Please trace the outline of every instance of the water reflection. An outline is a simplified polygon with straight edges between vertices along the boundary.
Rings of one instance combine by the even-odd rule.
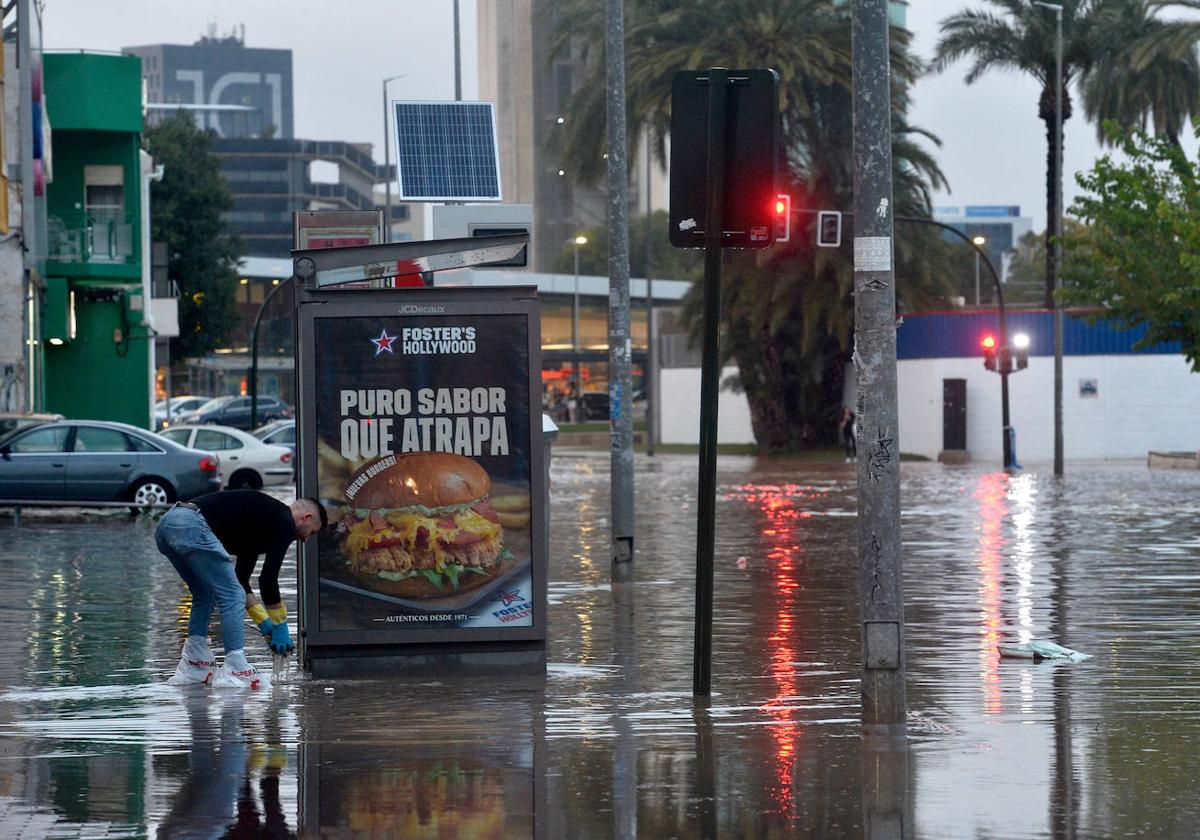
[[[1006,501],[1009,477],[1006,473],[992,473],[980,477],[974,496],[979,506],[979,544],[977,560],[980,579],[979,589],[980,621],[979,659],[984,701],[983,707],[986,714],[1000,714],[1003,710],[997,648],[1003,639],[1004,620],[1002,614],[1003,559],[1006,542],[1003,531],[1008,511]]]
[[[306,736],[301,751],[301,834],[333,838],[383,837],[432,838],[463,837],[496,838],[541,836],[535,821],[545,767],[539,711],[544,699],[535,685],[529,692],[506,691],[503,696],[482,698],[474,683],[369,682],[340,683],[305,710]],[[472,700],[477,701],[476,713],[467,713]]]
[[[876,750],[859,737],[859,631],[852,471],[783,460],[722,457],[718,477],[713,698],[696,708],[690,695],[694,554],[694,458],[638,460],[638,558],[632,582],[609,585],[606,453],[555,459],[547,678],[530,685],[500,673],[482,680],[298,681],[237,699],[201,691],[203,705],[163,683],[178,657],[181,584],[154,549],[149,528],[126,520],[0,524],[0,730],[0,835],[148,837],[195,833],[351,837],[362,835],[564,837],[1193,837],[1200,819],[1194,779],[1200,778],[1200,709],[1190,688],[1200,681],[1200,651],[1193,639],[1200,601],[1200,475],[1154,474],[1139,466],[1076,468],[1062,481],[1030,469],[1007,478],[982,468],[904,463],[903,477],[909,724],[908,745]],[[1078,665],[997,660],[995,642],[1048,638],[1096,656]],[[290,560],[282,582],[285,601],[296,602]]]
[[[252,743],[243,719],[246,713],[247,693],[231,691],[216,696],[205,688],[182,691],[190,737],[186,769],[169,767],[173,762],[160,758],[158,770],[166,777],[176,776],[181,783],[173,802],[157,827],[158,838],[224,838],[235,840],[265,837],[278,838],[295,837],[280,800],[280,777],[287,764],[287,750],[279,743]],[[215,724],[212,719],[214,712],[218,719]]]

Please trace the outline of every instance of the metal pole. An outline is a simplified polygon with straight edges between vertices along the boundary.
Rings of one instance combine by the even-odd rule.
[[[653,287],[651,264],[652,252],[652,211],[651,188],[652,166],[649,129],[647,129],[645,142],[646,158],[646,195],[645,256],[645,274],[647,285],[647,356],[643,379],[647,406],[646,423],[646,451],[649,456],[655,455],[656,428],[655,424],[656,410],[656,399],[653,392],[657,386],[657,371],[654,366],[657,360],[655,344]]]
[[[855,332],[854,360],[858,378],[858,572],[862,622],[862,720],[864,736],[902,736],[906,734],[906,709],[901,547],[895,291],[893,263],[893,205],[890,106],[889,38],[887,0],[852,0],[853,113]]]
[[[609,246],[609,384],[611,479],[611,551],[614,577],[627,576],[634,554],[634,516],[632,390],[630,316],[627,144],[625,103],[626,94],[623,7],[622,0],[608,0],[606,17],[607,103],[607,135],[608,139],[607,180]]]
[[[252,431],[257,425],[257,389],[258,347],[257,340],[259,327],[267,306],[276,293],[285,287],[295,277],[289,277],[273,287],[266,295],[256,314],[250,338],[251,354],[251,366],[248,378],[248,389],[251,399],[250,427]]]
[[[575,357],[573,363],[574,399],[575,407],[574,422],[580,422],[580,417],[582,405],[582,391],[580,377],[580,304],[579,281],[579,244],[577,240],[574,244],[574,288],[573,307],[572,344]]]
[[[725,195],[724,170],[728,74],[725,69],[713,68],[708,73],[709,94],[707,174],[709,189],[705,226],[705,269],[703,294],[704,324],[701,382],[701,412],[699,436],[699,478],[697,508],[697,555],[693,677],[693,695],[711,695],[713,585],[718,401],[720,369],[719,340],[721,309],[722,232]]]
[[[461,71],[460,30],[459,4],[459,0],[453,1],[454,53],[455,100],[459,102],[462,98]]]
[[[385,163],[385,197],[384,230],[383,243],[390,243],[391,227],[391,172],[389,128],[390,117],[387,93],[387,84],[391,79],[385,78],[382,83],[383,95],[384,139]]]
[[[980,264],[978,250],[976,250],[974,263],[975,271],[975,305],[979,306],[981,301],[980,292]]]
[[[1062,221],[1063,211],[1062,200],[1063,160],[1062,99],[1063,95],[1062,56],[1063,43],[1062,32],[1062,19],[1063,9],[1060,4],[1055,10],[1056,18],[1056,148],[1055,218],[1054,261],[1055,265],[1054,338],[1055,365],[1054,372],[1054,474],[1061,477],[1064,473],[1063,404],[1063,316],[1062,307],[1057,295],[1062,285]]]

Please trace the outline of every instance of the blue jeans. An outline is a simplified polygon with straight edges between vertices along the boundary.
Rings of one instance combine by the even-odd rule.
[[[188,625],[188,636],[207,637],[209,623],[214,605],[219,609],[223,642],[226,653],[244,648],[243,612],[245,607],[245,592],[236,576],[234,562],[199,512],[177,505],[168,511],[156,527],[155,536],[159,550],[168,558],[191,592],[192,602]]]

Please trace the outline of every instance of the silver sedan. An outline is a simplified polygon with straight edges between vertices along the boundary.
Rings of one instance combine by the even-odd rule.
[[[66,420],[39,425],[11,434],[0,441],[0,499],[39,501],[128,501],[138,504],[163,504],[192,498],[220,489],[219,460],[214,453],[190,449],[131,425],[106,421]]]

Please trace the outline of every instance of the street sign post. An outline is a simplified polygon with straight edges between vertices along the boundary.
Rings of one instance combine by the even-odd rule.
[[[693,695],[704,696],[711,694],[712,621],[717,431],[720,361],[719,347],[721,275],[724,247],[761,248],[774,242],[778,149],[778,78],[773,70],[713,70],[676,73],[672,89],[672,157],[670,183],[670,238],[673,246],[705,249],[704,302],[704,339],[702,361],[698,507],[697,512],[697,563]]]

